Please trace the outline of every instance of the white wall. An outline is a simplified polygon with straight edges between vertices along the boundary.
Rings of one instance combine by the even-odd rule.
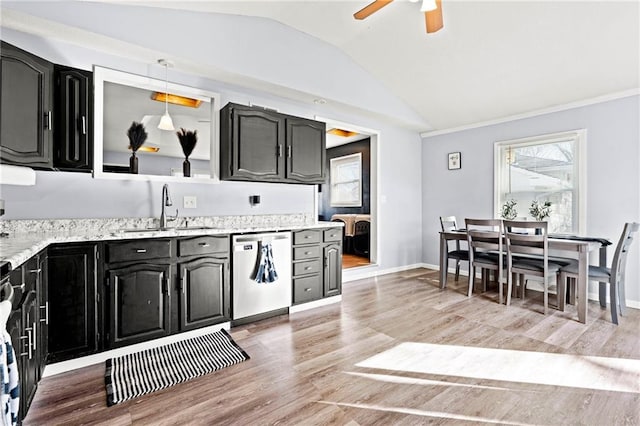
[[[439,245],[438,236],[440,215],[455,215],[462,223],[465,217],[493,217],[493,142],[577,129],[587,129],[587,235],[607,237],[616,244],[625,222],[640,221],[640,96],[636,95],[580,107],[494,125],[423,138],[422,160],[423,262],[437,266],[439,257]],[[640,241],[634,243],[628,259],[627,270],[627,300],[640,309]],[[462,157],[462,169],[447,171],[447,153],[460,150]],[[609,249],[609,263],[612,259],[614,248]],[[597,291],[593,282],[590,291]],[[591,261],[597,265],[597,258]]]

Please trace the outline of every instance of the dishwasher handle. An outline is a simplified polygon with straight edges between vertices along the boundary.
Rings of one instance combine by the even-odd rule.
[[[242,237],[238,237],[233,241],[238,243],[253,242],[267,242],[275,240],[283,240],[292,239],[287,235],[269,235],[267,236],[253,235],[251,236]]]

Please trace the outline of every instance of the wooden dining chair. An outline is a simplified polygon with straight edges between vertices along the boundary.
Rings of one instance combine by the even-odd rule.
[[[455,239],[455,248],[452,250],[447,250],[447,261],[446,263],[448,267],[449,259],[455,260],[455,279],[457,282],[459,278],[460,266],[461,261],[469,261],[469,253],[467,249],[461,249],[460,241]],[[451,231],[459,230],[455,216],[440,216],[440,221],[442,232]]]
[[[515,277],[517,276],[522,299],[525,297],[526,285],[525,276],[532,276],[541,277],[543,282],[544,312],[546,316],[548,308],[549,291],[550,285],[548,278],[552,277],[557,286],[557,306],[560,311],[564,311],[565,299],[565,284],[557,277],[564,264],[549,259],[547,222],[533,221],[512,221],[504,220],[504,226],[506,230],[505,236],[507,257],[507,305],[509,305]]]
[[[626,223],[615,251],[612,263],[611,268],[589,265],[588,275],[588,279],[592,281],[598,281],[601,283],[609,283],[611,319],[614,324],[618,325],[618,312],[623,315],[626,308],[625,287],[625,276],[627,255],[634,236],[638,231],[640,224],[635,223]],[[560,272],[560,279],[563,283],[567,283],[567,279],[570,279],[570,286],[575,287],[578,275],[578,269],[577,264],[571,264],[562,268]],[[573,290],[572,295],[577,293]]]
[[[474,219],[466,218],[465,222],[467,233],[467,239],[469,251],[469,274],[468,297],[472,297],[476,268],[480,268],[483,286],[484,291],[488,283],[490,271],[496,271],[499,290],[499,303],[502,303],[503,297],[503,271],[505,266],[503,250],[503,225],[501,219]]]

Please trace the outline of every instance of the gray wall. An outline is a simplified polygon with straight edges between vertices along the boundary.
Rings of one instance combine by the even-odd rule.
[[[577,129],[587,129],[587,234],[608,238],[617,243],[624,222],[640,221],[640,106],[640,96],[635,95],[614,100],[484,127],[423,138],[422,162],[423,250],[423,262],[434,265],[438,264],[438,236],[440,215],[455,215],[462,223],[465,217],[493,217],[493,143],[499,141]],[[627,269],[627,299],[640,309],[640,242],[635,242],[629,255]],[[447,153],[460,150],[462,157],[462,170],[447,170]],[[612,259],[614,249],[609,249],[609,263]],[[596,291],[593,282],[589,291]]]
[[[173,69],[171,81],[220,93],[223,105],[230,101],[245,104],[269,105],[289,114],[312,118],[316,115],[380,131],[377,156],[377,190],[379,205],[376,224],[379,244],[378,265],[368,270],[374,273],[419,264],[422,256],[421,226],[422,218],[420,199],[421,184],[420,163],[421,142],[418,133],[368,116],[334,110],[328,105],[304,104],[245,88],[222,83],[199,76],[183,74]],[[0,196],[6,200],[7,213],[2,219],[39,218],[133,217],[159,216],[161,181],[147,182],[93,179],[89,174],[56,172],[38,172],[36,187],[0,186]],[[199,208],[191,210],[181,209],[181,214],[191,216],[296,213],[313,213],[317,197],[315,186],[229,182],[222,182],[218,184],[170,183],[174,204],[181,205],[183,195],[197,195]],[[93,64],[138,74],[154,76],[151,72],[156,66],[13,30],[2,28],[2,39],[54,62],[89,70]],[[332,85],[334,72],[325,76],[325,81],[308,80],[309,90],[315,91],[317,87]],[[260,207],[250,208],[247,196],[260,193],[262,200]],[[338,62],[328,61],[326,66],[334,68],[345,59],[341,57]],[[255,62],[245,66],[255,72]],[[352,271],[344,274],[345,280],[354,275]],[[280,64],[291,68],[292,64]]]

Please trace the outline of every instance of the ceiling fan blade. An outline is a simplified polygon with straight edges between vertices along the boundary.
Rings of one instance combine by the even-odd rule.
[[[394,0],[376,0],[371,3],[360,10],[353,15],[355,19],[362,20],[366,18],[380,9],[392,2]]]
[[[443,18],[442,13],[441,0],[436,0],[437,8],[431,11],[424,12],[425,17],[426,29],[426,33],[433,33],[443,28]]]

